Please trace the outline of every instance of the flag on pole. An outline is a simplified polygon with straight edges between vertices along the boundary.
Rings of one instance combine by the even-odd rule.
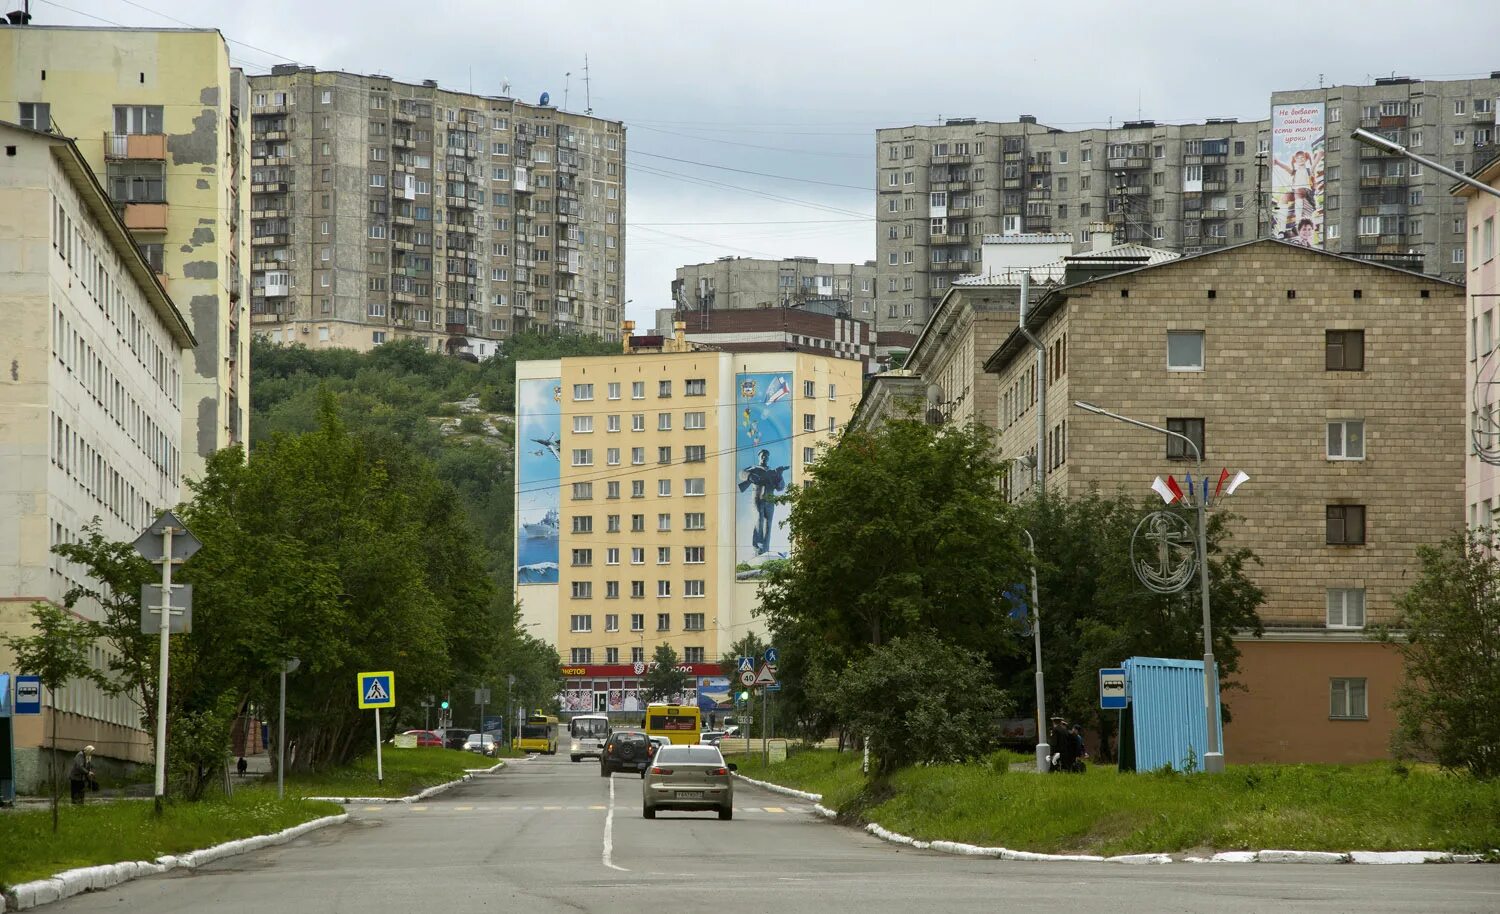
[[[1158,475],[1151,486],[1163,499],[1166,504],[1170,504],[1182,498],[1183,494],[1177,483],[1169,476],[1165,481]]]
[[[1213,496],[1216,500],[1221,492],[1226,481],[1230,478],[1230,474],[1227,468],[1223,468],[1214,490]]]
[[[1232,494],[1239,486],[1250,478],[1245,472],[1239,470],[1235,475],[1226,488],[1226,494]]]
[[[1190,497],[1195,494],[1195,487],[1190,473],[1185,473],[1185,488],[1188,495]]]

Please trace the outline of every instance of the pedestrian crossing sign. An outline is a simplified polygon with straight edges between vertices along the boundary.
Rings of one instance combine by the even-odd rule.
[[[364,672],[357,674],[357,692],[360,709],[391,708],[395,706],[394,693],[394,673],[390,671]]]

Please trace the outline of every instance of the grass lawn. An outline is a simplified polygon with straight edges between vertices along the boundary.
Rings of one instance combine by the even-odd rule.
[[[302,796],[349,797],[354,796],[402,797],[415,794],[426,788],[461,778],[467,769],[488,768],[500,759],[487,758],[472,752],[433,747],[398,749],[387,746],[382,753],[384,781],[377,785],[375,756],[372,750],[347,766],[323,772],[290,774],[286,780],[287,793]]]
[[[984,763],[910,768],[894,774],[886,788],[865,795],[858,754],[816,750],[797,754],[766,771],[756,763],[741,764],[742,773],[825,795],[824,804],[839,810],[854,802],[863,818],[905,835],[1041,852],[1115,854],[1163,851],[1292,849],[1337,851],[1426,849],[1480,854],[1500,847],[1500,782],[1477,782],[1428,767],[1373,763],[1356,766],[1308,765],[1231,765],[1223,775],[1121,774],[1110,768],[1091,768],[1086,775],[1034,775]]]
[[[342,812],[337,804],[289,798],[278,802],[273,788],[239,787],[232,798],[217,798],[195,803],[176,801],[169,804],[162,819],[155,817],[151,801],[124,801],[72,807],[64,796],[58,834],[52,834],[50,809],[0,813],[0,887],[43,878],[74,867],[138,860],[207,848],[231,840],[275,832],[313,819]]]

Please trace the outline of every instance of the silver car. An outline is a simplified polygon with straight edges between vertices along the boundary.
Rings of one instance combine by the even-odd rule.
[[[704,745],[683,746],[673,745],[659,749],[643,779],[643,818],[654,819],[659,809],[700,810],[716,809],[721,820],[733,819],[733,782],[730,774],[737,766],[726,764],[718,748]]]

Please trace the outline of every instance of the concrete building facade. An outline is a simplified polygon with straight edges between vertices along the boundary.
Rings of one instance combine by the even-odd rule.
[[[758,589],[754,570],[743,561],[755,519],[746,515],[747,468],[756,462],[754,448],[779,444],[790,454],[786,483],[797,485],[815,460],[820,446],[836,440],[858,399],[862,371],[859,361],[811,352],[765,351],[726,352],[697,349],[680,327],[674,337],[627,337],[622,354],[518,363],[517,532],[517,595],[524,621],[536,636],[556,645],[564,667],[564,710],[640,711],[639,682],[659,644],[670,644],[697,677],[718,677],[720,656],[748,633],[764,634],[763,623],[752,615]],[[545,524],[528,514],[525,496],[556,487],[551,524],[557,535],[555,579],[531,582],[526,572],[535,568],[548,577],[547,561],[528,566],[526,538]],[[558,422],[556,483],[527,476],[526,450],[535,447],[526,432],[534,415]],[[748,419],[742,414],[747,395],[758,404],[770,396],[787,411],[792,427],[749,446],[737,439]],[[524,394],[529,381],[554,391],[533,401]],[[759,381],[768,374],[782,378],[776,394]]]
[[[688,342],[707,348],[728,352],[777,351],[800,351],[854,360],[860,363],[862,372],[869,372],[874,367],[874,338],[870,325],[865,321],[795,308],[777,308],[704,312],[688,315],[676,323],[683,328]]]
[[[1247,572],[1264,591],[1264,638],[1240,637],[1242,692],[1225,693],[1234,715],[1224,735],[1230,761],[1352,762],[1387,756],[1395,714],[1389,707],[1402,672],[1398,653],[1368,636],[1368,628],[1393,619],[1395,601],[1414,579],[1417,546],[1436,542],[1463,524],[1462,288],[1438,278],[1267,239],[1062,287],[1042,297],[1031,328],[1052,352],[1046,385],[1037,385],[1031,347],[1017,331],[1007,338],[985,365],[1000,381],[1000,451],[1020,455],[1036,446],[1037,387],[1046,389],[1049,490],[1073,498],[1090,488],[1149,495],[1152,478],[1201,470],[1165,437],[1072,408],[1075,399],[1187,434],[1204,448],[1202,474],[1216,479],[1222,467],[1252,477],[1222,508],[1237,514],[1230,545],[1249,547],[1262,561]]]
[[[726,256],[707,263],[688,265],[677,268],[671,291],[677,319],[712,311],[783,307],[819,311],[868,322],[873,321],[876,271],[873,260],[860,264],[823,262],[813,257],[791,257],[778,260]]]
[[[74,586],[98,587],[82,567],[51,553],[51,546],[80,540],[93,520],[107,540],[132,541],[160,510],[178,503],[185,463],[183,407],[188,395],[182,366],[194,343],[188,322],[171,301],[138,243],[77,144],[61,136],[0,123],[0,298],[7,306],[1,358],[10,367],[0,385],[0,623],[0,637],[30,634],[34,602],[61,605]],[[140,730],[139,709],[130,696],[112,696],[85,682],[73,682],[55,693],[44,693],[42,716],[15,718],[19,790],[32,792],[46,775],[43,733],[50,739],[54,717],[60,753],[69,756],[87,743],[97,747],[102,760],[144,762],[152,758],[149,735]],[[100,606],[86,599],[73,607],[83,617],[102,620]],[[107,671],[110,658],[101,645],[90,650],[94,668]],[[19,673],[9,650],[0,646],[0,669]]]
[[[200,476],[206,457],[221,447],[248,441],[249,302],[244,293],[244,269],[249,260],[247,177],[250,138],[243,122],[249,99],[243,72],[231,66],[225,38],[213,29],[131,29],[27,25],[0,29],[0,118],[74,138],[94,173],[107,188],[141,248],[188,319],[197,342],[182,364],[184,473]]]
[[[365,350],[394,338],[420,338],[429,348],[489,353],[496,342],[526,328],[618,339],[623,313],[625,218],[625,131],[621,123],[504,98],[449,91],[430,80],[415,85],[384,77],[285,65],[252,79],[252,319],[256,331],[280,342]]]
[[[1466,265],[1467,319],[1467,358],[1465,374],[1465,405],[1470,421],[1470,440],[1466,452],[1466,515],[1469,527],[1500,526],[1500,411],[1500,329],[1495,325],[1500,307],[1500,259],[1497,255],[1497,225],[1500,221],[1500,199],[1459,183],[1453,190],[1466,204],[1467,244]],[[1474,178],[1500,190],[1500,155],[1474,170]]]

